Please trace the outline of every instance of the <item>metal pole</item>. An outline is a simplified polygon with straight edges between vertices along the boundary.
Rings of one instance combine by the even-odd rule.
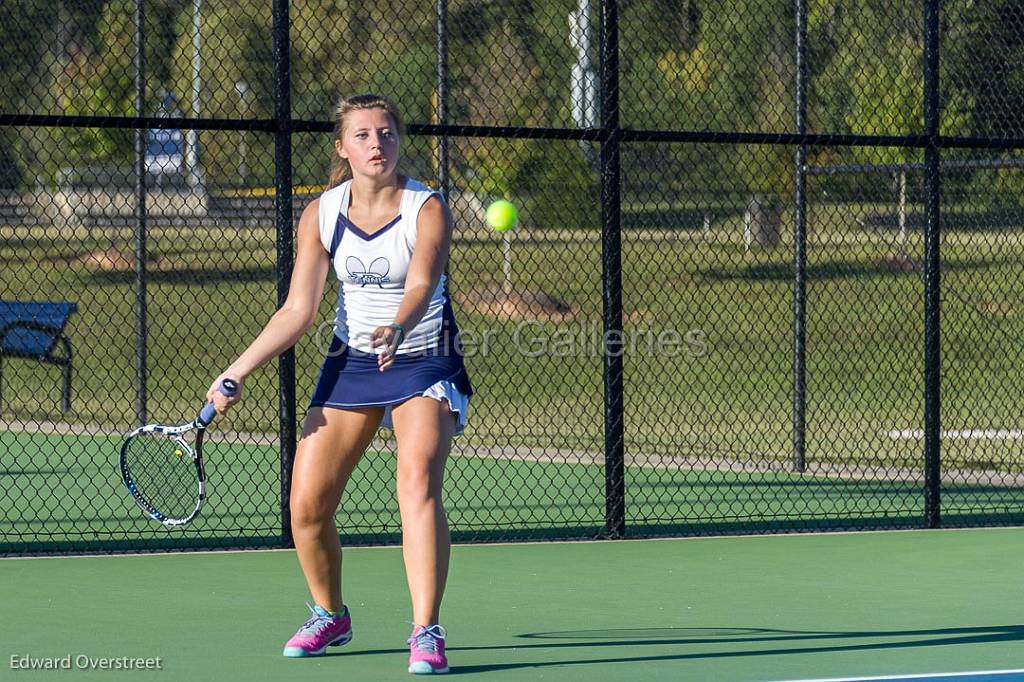
[[[239,150],[239,183],[242,188],[246,187],[247,169],[247,142],[248,134],[245,130],[240,133]],[[248,120],[249,116],[249,109],[247,96],[248,88],[248,83],[244,80],[240,80],[236,82],[236,89],[239,94],[240,104],[240,114],[243,119]]]
[[[503,268],[504,278],[503,291],[506,296],[511,295],[513,289],[512,272],[512,248],[511,237],[508,231],[503,233]]]
[[[146,201],[146,168],[145,157],[146,129],[135,128],[136,181],[136,233],[135,256],[136,322],[136,374],[137,388],[135,405],[136,419],[139,425],[147,423],[147,301],[146,290],[147,224]],[[136,116],[144,117],[146,84],[145,69],[145,15],[144,0],[135,0],[135,62]]]
[[[899,247],[900,255],[906,257],[906,244],[907,240],[906,223],[906,169],[901,169],[898,173],[898,213],[899,235]]]
[[[806,418],[806,226],[807,219],[806,204],[806,170],[807,148],[802,143],[796,149],[796,167],[794,233],[794,253],[795,273],[793,297],[793,331],[794,335],[793,376],[793,467],[795,472],[803,472],[806,468],[805,450]],[[807,13],[806,0],[796,0],[796,129],[799,134],[807,133]]]
[[[620,180],[621,162],[620,151],[621,133],[619,113],[618,11],[617,0],[603,0],[601,7],[600,53],[601,57],[601,107],[602,125],[606,138],[601,147],[602,279],[604,345],[603,359],[606,487],[606,535],[611,538],[623,537],[625,533],[624,434],[624,395],[621,284],[621,238],[620,225],[621,191]]]
[[[569,31],[569,41],[576,53],[576,58],[570,70],[570,94],[572,117],[576,126],[580,128],[592,128],[599,125],[598,112],[597,76],[593,67],[591,55],[592,35],[592,27],[590,7],[591,0],[578,0],[577,7],[568,14]],[[597,167],[596,147],[589,140],[579,140],[578,144],[587,163],[592,166]]]
[[[277,125],[275,133],[275,204],[277,295],[279,308],[286,301],[292,270],[293,246],[291,135],[289,0],[273,0],[273,46],[275,117]],[[291,485],[291,476],[296,444],[295,354],[292,348],[279,355],[280,492],[281,531],[283,547],[293,547],[289,501]]]
[[[448,0],[437,0],[437,86],[436,123],[443,125],[447,124],[449,115],[448,107],[449,91],[448,44],[447,15],[448,11]],[[449,145],[449,137],[441,136],[438,140],[438,169],[437,174],[438,188],[445,200],[450,200]]]
[[[924,18],[924,114],[925,134],[928,140],[925,150],[924,195],[925,228],[924,237],[924,379],[924,464],[925,470],[924,513],[926,526],[932,529],[941,525],[941,508],[940,409],[941,405],[940,308],[940,206],[941,184],[939,134],[939,13],[938,0],[926,0]]]
[[[201,16],[202,4],[201,0],[193,0],[192,21],[192,114],[194,118],[201,118],[201,68],[202,64],[201,47],[201,29],[202,23]],[[190,186],[194,189],[202,186],[203,182],[199,165],[198,130],[190,129],[187,134],[187,157],[186,161],[188,168],[187,179]]]

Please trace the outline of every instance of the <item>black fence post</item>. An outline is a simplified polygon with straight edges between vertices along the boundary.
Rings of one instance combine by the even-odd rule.
[[[279,307],[285,303],[292,271],[293,250],[292,183],[292,142],[291,138],[289,0],[273,0],[273,40],[275,127],[275,206],[277,295]],[[293,547],[289,500],[291,484],[291,476],[296,444],[295,354],[292,348],[279,355],[280,478],[280,504],[282,544],[286,547]]]
[[[601,62],[601,119],[605,138],[601,147],[602,270],[604,353],[603,359],[606,502],[606,535],[611,538],[624,537],[625,526],[623,351],[621,290],[620,149],[618,26],[617,0],[603,0],[601,7],[600,58]]]
[[[448,4],[447,0],[437,0],[436,10],[437,14],[437,49],[436,118],[435,123],[445,126],[448,122],[449,75],[448,60],[448,37],[447,22]],[[438,188],[442,195],[447,201],[451,201],[450,192],[449,161],[449,138],[443,135],[438,137],[437,161],[438,165],[437,176]]]
[[[925,224],[924,235],[924,419],[925,525],[931,529],[941,525],[941,459],[940,378],[941,374],[940,339],[940,279],[941,189],[939,131],[939,11],[938,0],[926,0],[924,18],[924,121],[927,144],[925,148],[924,199]]]
[[[793,301],[793,345],[793,467],[796,472],[805,472],[806,384],[806,222],[806,166],[807,152],[806,145],[801,143],[796,150],[794,237],[794,261],[795,267]],[[807,133],[807,64],[806,29],[807,13],[806,0],[796,0],[796,132],[801,135]]]
[[[135,127],[136,192],[135,288],[136,296],[136,419],[139,426],[148,422],[147,366],[148,327],[147,320],[146,267],[147,250],[146,171],[145,153],[146,129]],[[137,117],[145,117],[145,96],[146,86],[145,63],[145,13],[144,0],[136,0],[135,5],[135,107]]]

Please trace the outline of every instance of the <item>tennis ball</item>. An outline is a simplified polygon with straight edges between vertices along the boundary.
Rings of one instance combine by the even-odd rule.
[[[180,458],[181,457],[183,457],[184,453],[181,449],[176,449],[175,451],[175,455]]]
[[[487,207],[486,212],[486,222],[494,231],[503,232],[512,229],[517,224],[518,218],[517,210],[511,202],[504,200],[496,200]]]

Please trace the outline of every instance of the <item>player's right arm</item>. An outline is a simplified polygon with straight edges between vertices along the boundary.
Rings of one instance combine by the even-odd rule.
[[[240,399],[241,391],[234,398],[227,398],[216,390],[223,378],[231,378],[241,385],[251,373],[295,344],[313,324],[317,315],[330,265],[329,256],[320,239],[318,211],[319,198],[307,205],[300,218],[297,231],[297,250],[287,300],[274,314],[257,337],[229,368],[215,379],[206,398],[215,403],[219,413]]]

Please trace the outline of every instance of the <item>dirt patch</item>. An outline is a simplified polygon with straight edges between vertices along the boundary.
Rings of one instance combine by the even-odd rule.
[[[1007,302],[989,301],[985,300],[976,304],[977,309],[984,314],[991,317],[1017,317],[1018,313],[1015,306],[1011,303]]]
[[[510,292],[505,292],[501,284],[474,287],[464,292],[458,292],[454,294],[455,301],[462,309],[479,314],[515,320],[527,320],[560,321],[573,318],[575,312],[568,303],[538,288],[514,287]]]
[[[908,273],[916,273],[923,272],[923,264],[921,260],[904,254],[898,254],[877,259],[875,263],[877,267],[885,271],[891,272]]]
[[[623,318],[624,322],[635,323],[655,320],[657,316],[654,311],[644,308],[639,309],[629,310],[628,309],[623,311]]]
[[[91,252],[73,259],[71,264],[83,266],[91,271],[108,272],[114,272],[133,271],[135,267],[135,253],[128,251],[114,248]],[[148,270],[171,270],[172,264],[158,257],[148,257],[146,265]]]
[[[595,319],[600,322],[600,310],[592,311],[587,315],[580,308],[569,303],[538,288],[513,288],[510,293],[506,293],[500,284],[476,286],[467,292],[457,292],[453,295],[459,309],[484,315],[519,321],[525,320],[558,322],[583,319]],[[633,309],[625,308],[623,312],[623,322],[632,323],[649,321],[657,318],[655,312],[646,308]]]

